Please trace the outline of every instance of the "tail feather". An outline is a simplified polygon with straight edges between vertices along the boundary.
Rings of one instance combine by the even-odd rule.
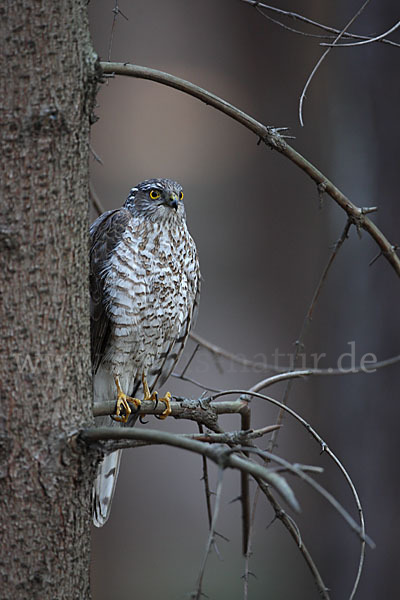
[[[93,488],[93,522],[95,526],[102,527],[106,522],[109,516],[120,466],[121,454],[122,450],[118,450],[106,456],[99,465],[97,474]]]

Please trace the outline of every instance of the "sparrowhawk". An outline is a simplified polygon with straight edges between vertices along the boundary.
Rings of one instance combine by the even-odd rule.
[[[132,188],[123,207],[103,213],[91,226],[90,268],[92,368],[94,379],[94,402],[109,401],[117,396],[116,419],[133,425],[138,411],[131,414],[130,404],[141,405],[136,397],[138,393],[145,399],[156,396],[152,392],[166,381],[182,352],[195,316],[200,290],[200,274],[196,246],[187,228],[181,185],[169,179],[149,179]],[[93,490],[93,521],[96,526],[102,526],[108,518],[119,468],[121,450],[106,456],[100,463]],[[98,425],[114,423],[109,417],[97,417]],[[162,400],[166,403],[165,417],[169,412],[169,393]]]

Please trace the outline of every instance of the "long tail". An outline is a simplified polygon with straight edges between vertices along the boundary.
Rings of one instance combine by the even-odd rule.
[[[99,465],[97,474],[93,488],[93,522],[96,527],[103,527],[109,516],[112,502],[120,466],[121,454],[122,450],[118,450],[106,456]]]

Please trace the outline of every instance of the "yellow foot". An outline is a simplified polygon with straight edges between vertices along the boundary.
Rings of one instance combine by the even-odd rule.
[[[171,395],[168,391],[164,398],[158,398],[158,393],[154,392],[151,394],[148,386],[146,377],[143,372],[142,381],[144,393],[144,401],[155,401],[156,403],[160,401],[165,403],[166,408],[162,414],[158,418],[162,420],[166,418],[170,415],[172,411],[170,403]]]
[[[118,376],[114,377],[117,390],[117,398],[116,411],[112,418],[116,421],[126,423],[132,411],[128,403],[134,404],[137,409],[141,406],[141,400],[127,396],[122,390],[120,384]]]
[[[166,408],[163,412],[159,417],[162,420],[166,418],[170,415],[172,411],[170,402],[171,396],[171,395],[168,391],[164,397],[159,399],[159,401],[164,402],[166,406]]]

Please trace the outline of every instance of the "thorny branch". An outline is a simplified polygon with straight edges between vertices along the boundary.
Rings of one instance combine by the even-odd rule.
[[[216,496],[214,507],[214,513],[211,521],[207,543],[197,582],[197,587],[196,592],[191,596],[196,600],[200,600],[203,595],[202,590],[203,581],[207,560],[210,553],[212,544],[214,540],[215,530],[220,508],[220,504],[222,491],[223,475],[224,470],[220,467],[218,471],[218,476]]]
[[[280,520],[289,532],[292,537],[299,548],[303,557],[313,576],[317,587],[321,596],[324,600],[329,600],[330,598],[328,590],[310,553],[307,547],[303,541],[299,536],[299,529],[293,520],[281,507],[272,493],[271,489],[262,480],[257,481],[259,488],[260,489],[274,509],[276,519]]]
[[[298,337],[296,341],[296,347],[294,359],[294,363],[296,363],[303,340],[308,327],[311,321],[313,313],[315,307],[329,272],[340,250],[348,236],[348,233],[351,225],[351,221],[349,218],[340,237],[336,243],[327,262],[325,269],[323,271],[312,298],[310,306],[305,317]],[[283,399],[282,404],[287,405],[292,387],[293,378],[288,378],[288,383],[287,383]],[[284,411],[280,408],[276,423],[281,424],[283,419]],[[273,450],[277,437],[277,432],[272,437],[270,443],[270,449]],[[258,390],[254,388],[263,389],[258,387],[265,382],[261,382],[251,389],[256,391]]]
[[[301,508],[292,490],[284,478],[274,470],[266,468],[255,462],[236,455],[233,450],[221,444],[209,444],[192,439],[185,436],[164,431],[134,427],[130,428],[118,427],[99,427],[91,429],[82,430],[78,438],[86,443],[90,443],[112,440],[119,440],[130,439],[150,442],[156,444],[166,444],[200,454],[205,456],[223,468],[231,468],[246,472],[255,477],[259,477],[278,492],[292,510],[298,512]]]
[[[238,469],[264,481],[278,492],[293,511],[300,512],[300,506],[292,490],[279,472],[285,471],[296,475],[317,491],[333,506],[359,536],[373,547],[373,543],[335,498],[307,474],[307,470],[316,473],[323,471],[318,467],[306,465],[293,464],[269,452],[263,451],[254,446],[243,447],[239,446],[230,448],[220,443],[211,444],[202,442],[184,435],[157,430],[141,428],[99,427],[98,428],[82,430],[79,435],[79,439],[86,443],[100,442],[110,440],[119,440],[130,439],[173,446],[203,455],[215,462],[222,469],[229,468]],[[244,451],[253,452],[272,461],[277,462],[280,468],[267,468],[242,456]]]
[[[293,378],[298,378],[310,376],[332,376],[363,373],[372,373],[379,369],[387,367],[400,362],[400,354],[381,361],[368,363],[368,367],[365,365],[357,365],[348,370],[336,368],[304,368],[291,370],[286,367],[280,367],[275,364],[271,364],[250,360],[241,355],[235,354],[207,340],[199,335],[195,331],[189,334],[193,340],[206,349],[214,356],[220,356],[235,363],[256,371],[274,371],[281,374],[265,378],[261,387],[261,382],[257,384],[257,389],[253,388],[257,391],[270,385]],[[179,379],[181,376],[177,374],[172,374]],[[203,389],[207,387],[200,384]]]
[[[129,438],[144,443],[165,443],[175,445],[196,451],[220,464],[216,458],[201,450],[200,446],[209,448],[209,444],[217,444],[218,449],[224,443],[229,445],[233,451],[251,451],[253,439],[271,431],[273,427],[267,427],[260,430],[256,430],[233,432],[193,434],[189,436],[179,436],[162,432],[154,432],[137,428],[107,428],[84,431],[81,436],[86,442],[92,442],[96,440]],[[188,418],[188,413],[193,412],[193,420],[200,422],[199,408],[203,413],[204,420],[212,424],[214,430],[216,427],[214,410],[220,414],[225,412],[246,414],[247,404],[244,394],[265,399],[281,407],[297,419],[318,442],[323,450],[333,459],[345,475],[348,482],[356,498],[359,511],[362,517],[362,511],[354,485],[344,468],[326,444],[313,428],[293,410],[284,406],[276,400],[255,392],[239,390],[232,390],[216,394],[212,402],[210,398],[172,403],[172,415]],[[300,550],[313,574],[322,597],[328,598],[325,586],[321,584],[322,580],[305,546],[301,544]],[[293,536],[295,529],[298,542],[298,531],[290,517],[286,515],[274,497],[272,503],[277,515]],[[108,402],[95,406],[95,415],[112,414],[115,408],[115,402]],[[142,406],[145,414],[161,412],[163,407],[154,407],[154,402],[144,402]],[[214,402],[217,398],[227,394],[242,394],[241,398],[232,402]],[[360,529],[353,521],[351,527],[358,532],[362,539],[366,539],[363,521]],[[246,468],[242,468],[242,472],[249,473],[260,483],[260,478]],[[266,494],[265,487],[268,491],[267,498],[272,498],[272,491],[265,485],[261,490]],[[121,446],[105,446],[106,451],[111,451]],[[285,462],[285,467],[295,470],[297,465],[288,466]],[[193,443],[200,445],[196,448],[186,446]],[[301,466],[303,473],[309,468]],[[278,461],[283,461],[278,457],[274,457]],[[211,415],[204,415],[211,410]],[[285,501],[289,499],[283,494]],[[268,483],[274,487],[274,483]]]
[[[384,255],[400,277],[400,261],[395,248],[376,225],[367,217],[365,209],[356,206],[327,178],[312,164],[288,144],[276,128],[263,125],[253,118],[224,100],[192,83],[164,72],[149,68],[126,63],[106,62],[100,62],[103,74],[111,76],[120,75],[151,80],[158,83],[166,85],[195,97],[229,116],[257,135],[266,145],[284,155],[301,169],[319,186],[323,185],[326,193],[336,202],[357,225],[358,229],[364,229],[375,241]]]

